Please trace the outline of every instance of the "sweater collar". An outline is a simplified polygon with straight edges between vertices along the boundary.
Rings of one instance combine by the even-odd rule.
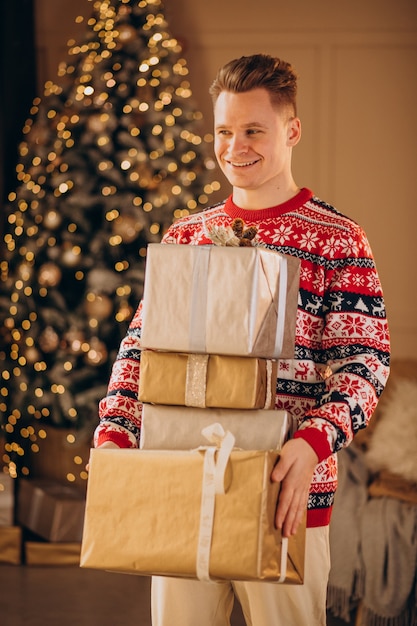
[[[296,210],[313,197],[312,191],[307,188],[302,188],[297,195],[285,202],[279,205],[263,209],[254,210],[250,209],[243,209],[239,207],[233,202],[232,195],[227,198],[224,208],[225,212],[232,218],[239,218],[244,219],[245,222],[258,222],[270,218],[275,218],[279,217],[285,213]]]

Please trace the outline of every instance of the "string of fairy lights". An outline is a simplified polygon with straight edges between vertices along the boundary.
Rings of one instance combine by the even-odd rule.
[[[68,59],[59,65],[57,81],[46,82],[43,98],[35,98],[23,130],[16,170],[18,186],[9,196],[5,237],[6,257],[0,261],[2,292],[0,299],[1,347],[0,411],[6,440],[3,460],[12,476],[29,474],[28,452],[39,452],[40,439],[44,439],[44,423],[76,427],[97,417],[97,401],[105,389],[111,364],[141,292],[147,243],[159,240],[165,228],[174,220],[208,203],[212,193],[218,191],[221,183],[210,180],[216,165],[207,147],[213,137],[199,134],[202,115],[193,108],[186,60],[182,56],[182,45],[169,33],[161,0],[93,0],[91,18],[78,17],[76,21],[87,26],[84,42],[68,41]]]

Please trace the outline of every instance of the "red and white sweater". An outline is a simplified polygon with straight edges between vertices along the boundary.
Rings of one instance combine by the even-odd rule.
[[[316,197],[305,187],[293,198],[281,205],[260,210],[244,210],[234,204],[232,198],[197,214],[180,219],[170,227],[163,239],[165,243],[199,245],[212,243],[206,234],[213,225],[230,225],[235,218],[242,218],[246,227],[257,226],[256,242],[270,249],[301,259],[300,289],[296,327],[296,343],[295,360],[279,360],[275,407],[288,412],[298,420],[298,430],[294,437],[302,437],[313,447],[319,458],[311,486],[306,524],[310,527],[328,525],[337,483],[337,451],[351,442],[356,432],[366,426],[374,411],[389,374],[389,334],[380,282],[366,235],[356,223]],[[138,447],[141,421],[141,404],[137,401],[140,364],[141,305],[139,305],[113,367],[107,395],[100,403],[100,422],[95,433],[95,445],[111,440],[121,447]]]

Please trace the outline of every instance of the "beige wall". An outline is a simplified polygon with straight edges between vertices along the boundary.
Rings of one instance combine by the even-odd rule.
[[[203,113],[207,130],[211,130],[212,120],[207,90],[218,67],[230,58],[256,52],[265,52],[280,56],[293,63],[300,76],[299,113],[303,123],[303,138],[294,155],[294,170],[297,182],[312,189],[318,195],[358,221],[364,226],[372,245],[384,287],[390,322],[394,357],[413,357],[417,351],[417,284],[414,251],[417,229],[417,213],[413,188],[416,166],[417,118],[415,114],[417,91],[417,3],[413,0],[318,0],[293,0],[287,3],[277,0],[165,0],[165,12],[172,33],[184,42],[192,89],[197,106]],[[66,58],[66,42],[69,37],[77,37],[83,30],[74,21],[78,14],[90,15],[91,5],[88,0],[36,0],[40,91],[44,81],[55,76],[58,62]],[[228,185],[224,183],[222,195],[229,193]]]

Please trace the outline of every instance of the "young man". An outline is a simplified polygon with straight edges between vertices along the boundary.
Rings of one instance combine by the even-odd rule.
[[[276,409],[284,409],[297,418],[299,426],[294,438],[285,444],[271,480],[282,482],[276,513],[276,523],[286,537],[294,534],[307,507],[307,527],[305,582],[302,586],[252,582],[211,583],[155,577],[152,586],[152,614],[154,626],[228,626],[235,593],[239,598],[248,626],[326,626],[326,591],[329,568],[328,527],[337,480],[336,452],[351,442],[355,433],[367,425],[387,379],[389,368],[389,337],[381,287],[366,235],[356,223],[296,184],[291,171],[292,150],[300,140],[301,126],[296,109],[296,74],[287,62],[265,55],[255,55],[234,60],[220,70],[210,90],[214,105],[216,159],[233,188],[232,194],[225,202],[175,223],[164,237],[164,242],[197,245],[211,243],[206,233],[212,225],[230,225],[234,218],[242,218],[246,226],[257,226],[257,241],[268,248],[300,258],[301,267],[295,360],[279,360],[276,400]],[[141,408],[136,399],[139,379],[140,306],[114,366],[107,397],[100,404],[101,421],[96,432],[96,445],[130,447],[138,446]]]

